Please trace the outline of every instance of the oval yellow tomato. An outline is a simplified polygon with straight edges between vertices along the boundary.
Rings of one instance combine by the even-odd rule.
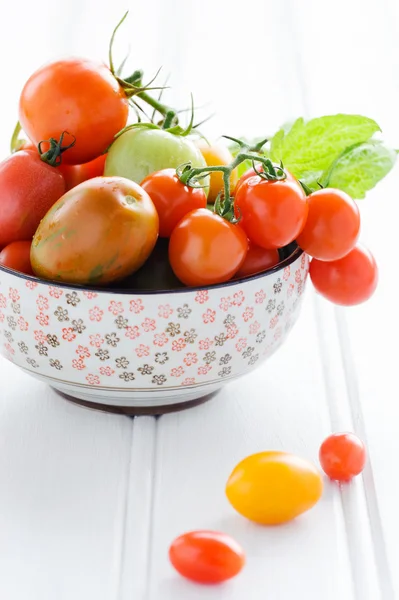
[[[228,148],[221,144],[214,144],[210,145],[203,140],[199,140],[197,144],[208,166],[222,166],[230,164],[233,160],[233,157]],[[223,181],[223,174],[220,172],[212,172],[210,175],[210,186],[208,196],[208,203],[214,203],[219,193],[224,190]],[[233,193],[238,180],[238,172],[235,168],[230,177],[230,192]]]
[[[247,457],[238,464],[229,477],[226,488],[227,497],[235,510],[248,519],[264,525],[274,525],[284,523],[293,519],[314,506],[321,497],[323,487],[321,475],[313,465],[304,459],[288,453],[275,451],[268,451],[255,454]]]

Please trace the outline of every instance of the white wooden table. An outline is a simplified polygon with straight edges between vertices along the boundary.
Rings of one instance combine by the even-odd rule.
[[[371,246],[379,262],[381,277],[378,293],[366,306],[340,311],[316,297],[309,287],[300,321],[281,350],[254,374],[229,386],[212,402],[192,410],[155,419],[148,417],[133,419],[85,410],[61,400],[51,391],[0,358],[0,599],[8,600],[190,600],[204,599],[255,600],[391,600],[399,596],[399,487],[397,469],[399,450],[398,333],[398,270],[395,246],[399,216],[399,173],[397,168],[363,203],[363,240]],[[143,66],[150,75],[162,64],[173,73],[174,99],[184,103],[191,89],[198,103],[210,100],[218,113],[208,131],[218,134],[267,134],[294,116],[354,112],[375,118],[393,144],[399,145],[399,4],[394,0],[295,0],[257,0],[241,5],[225,0],[135,2],[124,33],[132,44],[133,68]],[[363,477],[342,488],[328,482],[321,503],[311,512],[285,527],[260,528],[237,516],[224,497],[224,483],[236,461],[261,449],[284,449],[316,461],[319,444],[332,430],[355,430],[367,443],[370,458]],[[116,0],[103,9],[97,0],[70,0],[64,3],[25,0],[1,6],[0,33],[2,72],[1,150],[4,156],[16,116],[16,103],[22,83],[39,64],[61,54],[86,54],[105,57],[109,30],[129,4]],[[241,575],[224,587],[204,588],[185,582],[174,573],[167,560],[168,545],[176,535],[194,528],[215,528],[231,534],[246,548],[249,563]]]

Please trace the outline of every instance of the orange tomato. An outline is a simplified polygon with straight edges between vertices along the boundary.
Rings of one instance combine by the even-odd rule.
[[[105,166],[106,154],[104,154],[87,163],[80,165],[67,165],[61,164],[58,168],[64,178],[66,185],[66,192],[87,180],[103,175]]]
[[[197,144],[208,166],[222,166],[230,164],[233,160],[233,157],[228,148],[221,144],[215,144],[209,145],[203,140],[199,140]],[[219,193],[224,190],[223,179],[223,174],[220,172],[212,172],[210,175],[210,186],[208,196],[208,203],[214,203]],[[237,169],[234,169],[230,177],[230,191],[233,195],[238,178],[238,174]]]

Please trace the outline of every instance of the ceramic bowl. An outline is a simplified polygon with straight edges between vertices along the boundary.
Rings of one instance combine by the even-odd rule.
[[[169,407],[185,407],[215,391],[228,382],[252,370],[273,354],[285,339],[298,317],[309,265],[308,256],[295,246],[280,263],[262,274],[205,289],[182,288],[171,291],[134,291],[123,289],[96,290],[47,282],[0,267],[0,349],[6,358],[30,374],[70,397],[97,406],[145,409],[161,412]]]

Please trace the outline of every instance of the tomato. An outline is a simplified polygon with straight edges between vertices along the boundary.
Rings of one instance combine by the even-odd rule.
[[[186,533],[175,539],[169,548],[169,558],[175,569],[184,577],[201,584],[218,584],[230,579],[237,575],[245,565],[245,554],[237,542],[228,535],[218,532],[202,530]]]
[[[235,194],[237,194],[238,190],[244,182],[248,180],[250,177],[257,176],[257,173],[253,167],[251,167],[246,171],[242,174],[237,183],[235,189]],[[286,179],[293,182],[297,182],[297,181],[292,174],[285,169],[286,177]],[[263,171],[262,165],[259,163],[256,164],[256,169],[259,173]]]
[[[190,187],[180,182],[175,169],[164,169],[148,175],[141,183],[141,186],[150,196],[157,210],[159,217],[159,235],[162,237],[169,237],[177,224],[188,212],[197,208],[205,208],[207,203],[207,199],[203,189]]]
[[[378,282],[378,268],[375,260],[370,251],[361,245],[357,245],[352,251],[343,258],[335,261],[327,262],[313,259],[310,264],[310,277],[315,288],[320,294],[332,302],[339,305],[350,306],[361,303],[369,299],[376,289]]]
[[[280,524],[291,520],[313,507],[321,497],[323,487],[321,475],[312,464],[301,458],[288,453],[275,451],[269,451],[255,454],[247,457],[236,466],[228,480],[226,488],[227,498],[238,513],[251,520],[264,525],[271,525]]]
[[[308,195],[309,214],[304,228],[296,240],[299,246],[311,256],[320,260],[330,261],[341,258],[348,254],[355,245],[360,231],[360,213],[357,205],[348,194],[339,190],[325,188]]]
[[[140,267],[148,257],[153,249],[158,235],[158,214],[148,194],[135,183],[123,178],[111,178],[99,177],[87,181],[70,190],[53,206],[40,223],[32,243],[31,256],[32,267],[36,275],[45,279],[81,284],[103,284],[122,279]]]
[[[33,272],[30,261],[30,257],[31,241],[15,241],[6,246],[0,253],[0,264],[6,267],[25,274],[33,275]]]
[[[276,249],[285,246],[294,241],[305,225],[308,212],[308,205],[306,196],[299,183],[290,180],[270,181],[255,176],[247,179],[239,188],[235,197],[235,213],[237,218],[241,217],[240,225],[246,232],[248,237],[254,244],[267,249]]]
[[[67,165],[61,164],[58,168],[64,178],[66,185],[66,191],[68,191],[86,180],[103,175],[106,157],[106,153],[89,162],[81,165]]]
[[[251,242],[249,242],[248,251],[245,259],[239,270],[237,272],[235,276],[237,278],[243,278],[258,273],[262,272],[274,266],[279,263],[280,259],[278,250],[274,249],[265,249],[255,245]]]
[[[65,181],[57,169],[48,165],[41,160],[39,155],[36,151],[20,150],[0,163],[0,248],[5,246],[15,241],[32,239],[35,231],[41,220],[49,209],[65,192]]]
[[[45,65],[35,72],[27,81],[22,91],[19,103],[19,119],[22,127],[32,142],[36,145],[41,141],[53,138],[58,140],[64,131],[76,137],[76,144],[62,155],[63,164],[83,164],[92,160],[103,154],[117,133],[126,126],[129,109],[128,100],[122,88],[106,65],[81,58],[70,58]]]
[[[205,167],[206,163],[198,147],[190,140],[185,137],[175,135],[163,130],[141,127],[128,130],[115,140],[108,153],[106,161],[104,175],[109,176],[123,176],[140,184],[150,174],[166,168],[176,168],[184,163],[191,162],[193,167]],[[208,180],[204,179],[204,185]],[[209,190],[205,189],[206,195]]]
[[[348,481],[357,475],[361,473],[364,468],[366,460],[366,452],[364,444],[357,436],[352,433],[335,433],[326,438],[320,447],[319,456],[321,465],[324,471],[331,479],[341,481]]]
[[[206,286],[227,281],[233,277],[243,262],[247,253],[248,243],[246,235],[240,227],[231,223],[207,209],[197,209],[187,214],[179,223],[173,231],[170,239],[169,250],[169,259],[173,270],[178,279],[188,286]]]
[[[208,166],[222,166],[229,165],[233,160],[233,156],[227,147],[221,144],[214,144],[210,145],[203,140],[199,140],[197,144]],[[219,193],[224,191],[223,174],[220,172],[215,171],[210,174],[210,181],[208,199],[208,203],[214,203]],[[233,195],[238,178],[237,169],[234,169],[230,176],[230,191]]]

